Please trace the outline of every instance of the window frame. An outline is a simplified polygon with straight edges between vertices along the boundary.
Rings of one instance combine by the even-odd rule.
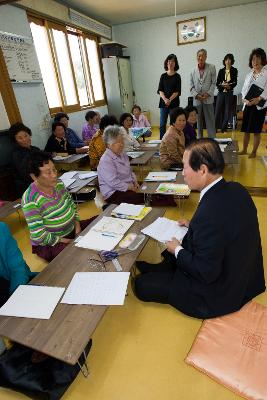
[[[59,112],[63,112],[70,113],[84,110],[107,105],[105,84],[104,81],[103,67],[101,57],[99,42],[99,37],[78,27],[49,19],[41,16],[28,13],[27,15],[29,23],[33,22],[38,25],[43,26],[46,30],[50,50],[52,58],[55,75],[62,105],[61,107],[50,107],[48,102],[48,105],[51,116],[52,116]],[[60,77],[59,65],[57,61],[57,56],[55,47],[53,41],[51,29],[62,31],[65,35],[72,76],[76,95],[78,103],[70,105],[65,104],[63,83]],[[84,63],[86,63],[86,68],[88,72],[88,78],[86,75],[84,70],[84,75],[88,100],[92,99],[92,104],[80,105],[79,100],[79,96],[75,73],[68,36],[70,34],[77,36],[79,41],[83,41],[85,60],[82,54],[81,59],[84,69]],[[104,98],[95,102],[93,86],[86,43],[86,39],[94,40],[96,44],[97,54],[100,70],[100,75]]]

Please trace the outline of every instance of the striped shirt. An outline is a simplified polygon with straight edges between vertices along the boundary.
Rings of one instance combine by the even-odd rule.
[[[34,182],[33,182],[24,193],[22,197],[22,208],[29,228],[32,245],[39,245],[44,246],[48,245],[53,246],[59,242],[61,238],[71,233],[75,227],[75,220],[79,220],[76,208],[71,196],[65,188],[64,183],[58,182],[51,196],[40,191]]]

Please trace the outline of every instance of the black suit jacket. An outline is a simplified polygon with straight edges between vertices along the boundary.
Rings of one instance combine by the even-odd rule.
[[[201,318],[209,318],[233,312],[239,309],[247,302],[257,295],[265,290],[265,285],[261,244],[256,208],[247,190],[238,183],[221,180],[204,195],[190,223],[189,229],[181,245],[185,248],[179,252],[176,262],[176,269],[170,292],[169,303],[189,315]]]
[[[238,71],[237,69],[231,66],[230,71],[230,75],[231,79],[228,83],[230,84],[231,89],[226,91],[233,91],[234,87],[237,85],[237,81]],[[223,92],[224,88],[220,85],[224,80],[225,82],[225,72],[226,68],[225,67],[221,69],[220,69],[218,73],[216,85],[218,89],[219,92]]]

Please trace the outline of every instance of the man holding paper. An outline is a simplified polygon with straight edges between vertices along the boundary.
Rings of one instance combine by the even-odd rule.
[[[164,260],[159,264],[155,265],[141,262],[137,264],[141,274],[137,276],[134,289],[138,298],[144,301],[151,301],[169,304],[188,315],[199,318],[210,318],[230,313],[238,310],[246,303],[265,290],[265,285],[261,244],[256,208],[248,192],[238,183],[225,181],[222,176],[224,165],[224,160],[217,142],[211,139],[201,139],[192,143],[186,148],[183,158],[184,167],[183,171],[184,179],[191,190],[196,190],[200,192],[200,201],[197,209],[191,221],[180,221],[180,225],[187,225],[189,230],[181,242],[174,238],[166,243],[168,251],[164,252]]]

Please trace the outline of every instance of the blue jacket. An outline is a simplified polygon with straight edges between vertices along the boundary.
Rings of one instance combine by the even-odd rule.
[[[66,136],[67,140],[72,148],[80,148],[84,146],[85,146],[85,144],[82,139],[78,136],[74,130],[70,128],[67,128],[66,131]]]
[[[12,294],[19,285],[23,284],[27,284],[37,273],[31,272],[28,266],[24,260],[21,252],[15,240],[12,236],[8,227],[4,222],[0,222],[0,277],[5,279],[10,282],[10,294]]]

